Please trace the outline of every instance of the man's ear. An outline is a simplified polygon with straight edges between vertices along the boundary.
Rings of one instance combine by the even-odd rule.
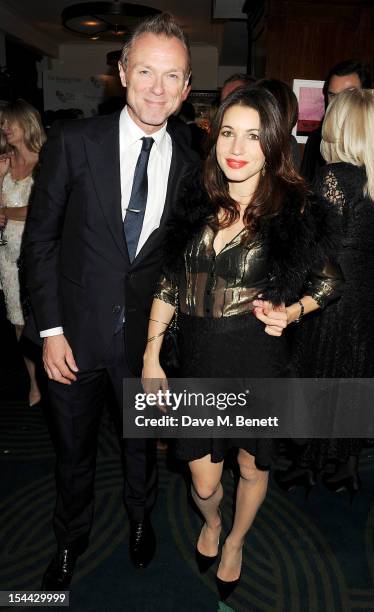
[[[191,84],[189,84],[189,78],[185,83],[185,87],[181,97],[181,101],[184,102],[187,98],[191,90]]]
[[[125,88],[127,87],[126,75],[125,70],[121,61],[119,61],[118,64],[119,74],[122,86]]]

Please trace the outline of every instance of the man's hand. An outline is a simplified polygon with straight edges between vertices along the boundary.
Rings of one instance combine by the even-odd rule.
[[[254,308],[253,313],[255,314],[256,318],[265,323],[265,332],[270,335],[275,336],[281,336],[288,323],[287,311],[284,305],[275,306],[270,302],[259,299],[253,301]]]
[[[70,385],[76,378],[74,372],[79,372],[71,349],[64,335],[60,333],[59,335],[51,336],[44,338],[43,351],[43,360],[45,371],[50,379],[65,384]]]

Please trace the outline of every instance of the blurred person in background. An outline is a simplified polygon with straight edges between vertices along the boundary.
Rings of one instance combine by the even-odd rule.
[[[326,164],[321,170],[317,183],[317,191],[339,214],[341,229],[341,245],[338,260],[345,278],[345,287],[341,300],[323,311],[316,312],[298,327],[294,344],[294,360],[298,375],[303,378],[374,378],[374,329],[370,322],[374,303],[374,94],[361,89],[354,89],[341,93],[333,99],[327,110],[323,124],[321,151]],[[299,484],[309,488],[314,484],[317,471],[324,470],[323,482],[328,489],[335,492],[347,490],[351,499],[361,486],[358,471],[358,459],[365,439],[329,439],[314,439],[295,453],[293,463],[287,471],[275,473],[279,485],[288,490]]]
[[[370,88],[371,84],[371,80],[369,72],[363,62],[355,59],[351,59],[340,62],[331,68],[326,78],[323,91],[325,99],[326,108],[336,95],[347,89],[358,88]],[[320,151],[322,124],[321,126],[311,133],[306,143],[300,170],[301,174],[310,185],[312,185],[318,171],[325,163]]]
[[[195,122],[196,116],[195,108],[191,102],[184,101],[182,105],[178,116],[187,126],[190,132],[191,137],[191,141],[190,145],[193,150],[198,153],[201,158],[203,158],[205,153],[205,147],[204,147],[207,135],[207,132],[202,128]]]
[[[240,87],[246,87],[255,84],[256,78],[250,75],[243,73],[235,73],[224,81],[220,94],[220,102],[224,101],[228,96],[231,93],[235,90]]]
[[[0,246],[0,278],[5,300],[7,317],[14,326],[17,339],[20,339],[24,324],[24,318],[21,304],[18,262],[26,219],[29,207],[29,200],[34,180],[34,172],[39,160],[39,153],[45,140],[45,136],[40,117],[38,111],[21,98],[3,108],[1,115],[1,130],[7,146],[7,150],[0,158],[0,187],[1,191],[0,210],[0,226],[3,230],[3,242]],[[35,374],[35,364],[28,357],[24,356],[26,366],[30,381],[29,405],[33,406],[39,402],[41,397]]]

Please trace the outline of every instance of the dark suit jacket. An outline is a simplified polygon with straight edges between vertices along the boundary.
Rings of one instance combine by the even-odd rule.
[[[166,223],[185,178],[192,173],[198,162],[195,154],[181,145],[172,137],[173,150],[164,210],[159,228],[152,233],[131,265],[129,260],[124,236],[121,208],[119,143],[119,113],[66,123],[51,130],[41,158],[41,164],[24,236],[24,249],[27,283],[36,326],[29,321],[26,328],[26,335],[39,339],[38,331],[62,325],[79,369],[90,369],[99,365],[104,359],[120,317],[121,309],[125,308],[125,341],[128,363],[135,375],[140,373],[145,345],[150,307],[156,282],[159,276],[162,262],[162,243]]]
[[[319,171],[326,163],[321,154],[320,149],[322,134],[322,124],[317,129],[311,132],[305,145],[303,157],[300,169],[300,173],[311,188],[314,184],[315,178]]]

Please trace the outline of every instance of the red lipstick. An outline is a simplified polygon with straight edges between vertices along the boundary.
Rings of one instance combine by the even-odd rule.
[[[227,164],[230,168],[235,169],[239,169],[243,167],[248,164],[248,162],[235,159],[227,158],[226,161]]]

